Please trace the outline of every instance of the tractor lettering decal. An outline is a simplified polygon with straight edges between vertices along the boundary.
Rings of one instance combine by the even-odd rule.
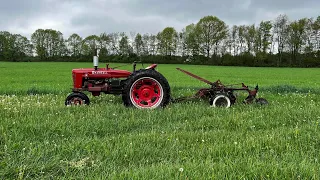
[[[109,74],[107,72],[103,71],[92,71],[92,74]]]

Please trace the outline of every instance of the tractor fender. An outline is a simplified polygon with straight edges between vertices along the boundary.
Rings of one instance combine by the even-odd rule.
[[[153,64],[151,65],[144,69],[155,69],[157,66],[157,64]]]

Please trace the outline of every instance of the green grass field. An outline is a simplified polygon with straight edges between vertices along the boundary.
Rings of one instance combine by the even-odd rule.
[[[212,108],[204,101],[171,104],[164,109],[152,110],[140,110],[123,107],[120,97],[109,95],[94,97],[90,95],[91,105],[84,107],[64,107],[64,100],[72,88],[71,69],[82,67],[92,67],[92,63],[9,63],[0,62],[1,81],[0,92],[0,179],[169,179],[320,179],[320,124],[320,82],[320,69],[223,67],[179,65],[159,65],[157,69],[168,79],[174,97],[192,95],[199,88],[207,85],[176,70],[176,66],[213,81],[220,79],[224,84],[244,83],[250,87],[259,84],[260,89],[259,96],[267,99],[270,104],[264,107],[252,105],[245,106],[240,103],[245,94],[239,93],[239,103],[228,109]],[[133,69],[130,65],[121,69]]]

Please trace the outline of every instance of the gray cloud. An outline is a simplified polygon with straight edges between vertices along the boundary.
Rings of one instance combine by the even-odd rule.
[[[6,30],[15,33],[19,33],[29,38],[34,31],[39,28],[52,28],[60,31],[67,37],[73,33],[77,33],[84,37],[93,34],[99,34],[103,32],[129,32],[131,31],[143,33],[157,33],[167,26],[175,27],[179,31],[187,25],[191,23],[195,23],[202,17],[208,15],[213,15],[218,17],[231,26],[233,25],[258,23],[262,20],[273,20],[280,14],[286,14],[293,20],[305,17],[316,17],[320,15],[320,0],[271,0],[267,1],[263,0],[225,0],[221,1],[215,0],[145,0],[27,0],[11,0],[2,2],[0,8],[0,31]]]
[[[297,9],[297,10],[305,8],[309,8],[319,10],[319,8],[315,7],[320,5],[320,2],[316,0],[304,0],[306,1],[298,0],[267,0],[269,1],[261,0],[252,0],[251,3],[250,8],[262,8],[269,9],[273,11],[276,10],[276,11],[281,10],[279,11],[288,10]]]

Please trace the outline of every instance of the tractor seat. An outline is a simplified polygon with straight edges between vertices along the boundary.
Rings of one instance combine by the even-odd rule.
[[[157,66],[157,64],[153,64],[151,65],[144,69],[155,69]]]

